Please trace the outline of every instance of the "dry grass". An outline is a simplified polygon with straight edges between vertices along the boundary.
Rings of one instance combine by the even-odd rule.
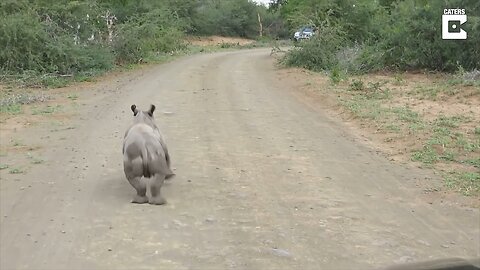
[[[392,159],[403,162],[412,162],[422,167],[432,168],[443,176],[447,188],[469,196],[480,197],[480,84],[476,81],[466,81],[452,75],[440,74],[423,74],[405,73],[399,74],[387,73],[371,74],[333,80],[324,74],[301,71],[297,69],[289,69],[285,71],[298,80],[307,82],[303,87],[304,91],[321,95],[321,102],[330,101],[335,109],[342,112],[344,120],[353,124],[369,134],[375,144],[386,151]]]

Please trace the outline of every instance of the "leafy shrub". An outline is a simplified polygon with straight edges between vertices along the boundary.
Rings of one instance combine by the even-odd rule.
[[[343,80],[344,80],[346,76],[345,75],[342,71],[338,66],[336,66],[331,69],[330,76],[329,76],[331,81],[333,84],[337,84]]]
[[[377,48],[384,53],[381,59],[385,67],[404,70],[413,69],[427,69],[454,72],[459,64],[469,71],[476,68],[480,62],[480,52],[477,47],[480,42],[480,23],[479,19],[480,7],[454,0],[442,1],[419,3],[413,0],[399,1],[394,5],[388,22],[383,27]],[[445,7],[466,7],[469,16],[468,22],[465,26],[468,36],[467,40],[443,40],[441,35],[442,27],[440,17]]]
[[[185,48],[183,40],[183,33],[176,24],[180,24],[171,15],[168,10],[160,10],[158,9],[141,16],[134,17],[119,27],[117,36],[114,41],[113,47],[116,56],[117,62],[124,62],[131,63],[140,61],[151,53],[164,53],[179,50]]]
[[[356,91],[363,91],[365,88],[364,82],[361,80],[354,79],[350,85],[349,90]]]
[[[439,71],[454,72],[460,66],[469,71],[479,69],[480,59],[480,52],[478,44],[480,44],[480,5],[475,1],[448,0],[442,1],[421,1],[413,0],[391,1],[355,1],[355,5],[349,5],[350,1],[318,0],[303,0],[301,1],[288,1],[282,8],[282,14],[292,27],[313,23],[318,26],[317,37],[301,46],[301,49],[292,51],[287,56],[287,64],[315,70],[329,69],[336,66],[350,73],[361,73],[385,69],[394,70],[402,70],[425,69]],[[462,26],[468,34],[467,40],[443,40],[441,18],[444,8],[454,8],[456,7],[465,8],[468,16],[468,21]],[[324,29],[342,29],[339,36],[333,35],[329,32]],[[336,54],[336,58],[332,58],[332,54]]]
[[[290,51],[285,56],[284,62],[288,65],[301,67],[317,71],[324,70],[328,70],[338,65],[338,61],[336,55],[346,41],[344,38],[344,33],[341,29],[332,27],[325,27],[318,31],[322,34],[318,34],[309,40],[300,43],[298,48]]]
[[[356,73],[362,73],[380,70],[384,68],[383,58],[385,53],[385,51],[380,50],[375,44],[371,45],[372,44],[365,44],[362,48],[357,59],[356,60],[355,65],[356,69]]]
[[[167,53],[172,53],[185,48],[184,35],[186,31],[197,34],[217,34],[250,37],[256,37],[258,33],[257,16],[260,16],[264,24],[264,34],[274,36],[285,35],[285,28],[278,12],[268,12],[266,7],[257,4],[249,0],[225,1],[201,0],[197,1],[171,0],[80,0],[76,1],[64,0],[51,1],[13,0],[1,0],[0,5],[0,61],[0,79],[18,82],[25,86],[42,85],[61,86],[78,77],[84,78],[111,68],[117,63],[134,63]],[[67,74],[72,76],[58,76]]]
[[[47,26],[39,20],[36,15],[28,14],[20,14],[10,15],[0,18],[0,44],[4,49],[0,51],[0,62],[5,63],[2,66],[2,72],[9,73],[22,73],[28,70],[34,71],[40,73],[55,73],[64,74],[75,73],[82,70],[98,69],[100,70],[109,69],[113,64],[113,58],[111,53],[108,49],[98,45],[82,46],[84,45],[75,45],[71,36],[64,35],[50,36],[47,31]]]
[[[184,48],[183,39],[184,21],[167,7],[176,5],[160,1],[143,1],[139,3],[132,1],[125,1],[120,5],[114,2],[93,0],[87,1],[73,1],[61,0],[52,2],[48,1],[42,1],[32,2],[28,0],[5,0],[0,3],[0,60],[2,64],[0,68],[0,77],[4,80],[11,80],[20,81],[26,85],[41,85],[60,86],[64,85],[73,78],[89,76],[113,68],[116,59],[119,62],[135,62],[148,56],[153,53],[162,53],[175,51]],[[125,15],[122,22],[115,18],[115,24],[112,29],[115,42],[109,42],[109,31],[106,24],[106,15],[115,15],[111,10],[117,10],[120,14]],[[63,74],[74,75],[62,77]]]
[[[106,70],[112,68],[114,58],[109,48],[99,45],[91,45],[87,46],[83,45],[75,45],[70,37],[59,37],[55,43],[51,42],[47,44],[46,52],[44,54],[45,57],[44,62],[48,68],[48,72],[54,72],[62,74],[66,74],[77,73],[86,70]]]
[[[2,16],[0,19],[0,46],[3,48],[0,51],[0,61],[2,63],[2,69],[10,71],[35,70],[45,70],[43,62],[43,53],[46,49],[46,45],[48,41],[48,37],[37,17],[32,16],[29,14],[20,14],[16,15],[12,15]]]
[[[191,32],[198,35],[217,35],[230,36],[253,37],[257,36],[258,32],[257,12],[260,12],[259,8],[252,1],[244,0],[237,0],[233,1],[200,1],[192,20],[192,28]],[[267,17],[267,21],[272,20],[271,16],[264,15],[263,18]],[[264,24],[266,28],[268,25]]]

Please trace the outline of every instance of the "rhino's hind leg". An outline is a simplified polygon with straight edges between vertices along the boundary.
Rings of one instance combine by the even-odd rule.
[[[146,185],[145,183],[141,181],[141,177],[129,177],[128,180],[132,186],[136,189],[137,193],[134,197],[131,202],[133,203],[137,203],[141,204],[149,202],[148,201],[148,199],[146,195]]]
[[[141,196],[137,194],[138,195],[135,195],[133,199],[130,201],[133,203],[143,204],[148,202],[148,197],[144,196]]]
[[[166,200],[162,197],[161,192],[161,188],[163,184],[165,179],[165,175],[161,174],[156,174],[154,180],[153,178],[150,185],[151,197],[148,203],[156,205],[161,205],[166,203]]]

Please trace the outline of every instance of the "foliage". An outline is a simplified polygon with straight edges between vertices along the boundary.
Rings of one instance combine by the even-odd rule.
[[[281,14],[278,10],[268,9],[261,6],[257,7],[257,11],[261,18],[263,26],[263,35],[270,38],[279,39],[290,39],[290,33],[286,25],[285,21],[281,18]]]
[[[255,37],[258,32],[257,11],[262,8],[247,0],[225,1],[206,0],[196,8],[196,12],[192,20],[192,33],[200,35],[210,35],[214,34],[228,36]]]
[[[317,71],[322,70],[329,70],[336,66],[338,62],[335,55],[336,53],[346,42],[344,38],[345,34],[337,28],[333,27],[323,27],[321,30],[322,34],[314,36],[310,41],[299,44],[297,48],[289,52],[284,60],[287,65],[297,66]]]
[[[459,65],[468,70],[476,69],[480,62],[480,51],[478,45],[480,41],[480,5],[467,1],[462,2],[454,0],[444,2],[434,1],[424,4],[411,0],[395,3],[381,34],[382,38],[376,47],[379,50],[385,52],[381,59],[384,66],[403,70],[424,68],[428,69],[454,72]],[[464,27],[468,33],[468,40],[443,40],[441,36],[442,27],[440,17],[445,7],[460,7],[465,8],[468,15],[468,22]]]
[[[157,9],[146,13],[141,16],[135,16],[123,24],[119,27],[117,36],[114,41],[113,46],[116,56],[118,62],[125,62],[130,63],[140,61],[150,53],[167,52],[172,52],[184,48],[182,27],[182,23],[177,19],[173,15],[168,9]]]
[[[229,1],[207,0],[190,1],[186,0],[81,0],[74,1],[64,0],[2,0],[0,4],[0,64],[0,79],[12,78],[16,81],[32,80],[34,85],[63,85],[70,80],[111,69],[117,64],[127,64],[163,58],[165,54],[171,54],[185,48],[184,37],[186,33],[206,35],[226,35],[248,37],[255,37],[259,36],[258,15],[264,24],[264,34],[275,37],[286,34],[279,12],[271,12],[265,7],[248,0]],[[24,85],[33,85],[30,81]]]
[[[287,22],[292,32],[302,26],[309,25],[316,27],[317,36],[330,35],[333,29],[340,35],[332,38],[336,45],[338,40],[343,40],[341,45],[333,50],[330,45],[325,51],[338,57],[322,54],[321,61],[308,59],[300,56],[309,55],[320,50],[325,44],[325,40],[321,38],[314,38],[301,45],[300,50],[294,50],[287,57],[287,64],[308,68],[314,70],[324,70],[337,66],[346,71],[354,73],[360,73],[385,69],[398,70],[427,69],[431,70],[453,72],[457,70],[459,66],[467,70],[479,69],[480,60],[480,5],[478,1],[447,0],[443,1],[395,0],[374,1],[362,0],[357,1],[349,0],[340,1],[328,0],[292,0],[288,1],[274,1],[275,7],[279,8],[282,16]],[[467,40],[443,40],[441,18],[444,8],[465,8],[469,20],[462,26],[468,34]],[[299,57],[294,62],[291,57]],[[350,57],[343,59],[345,55]]]

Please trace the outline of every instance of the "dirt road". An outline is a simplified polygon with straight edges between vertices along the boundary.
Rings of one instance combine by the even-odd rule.
[[[431,176],[428,172],[392,163],[362,143],[341,124],[331,118],[317,106],[292,91],[296,83],[278,76],[268,49],[260,49],[190,56],[111,81],[110,85],[102,84],[81,92],[75,106],[64,106],[71,115],[62,126],[52,129],[52,123],[44,123],[10,134],[27,145],[34,145],[33,154],[42,156],[44,163],[32,166],[23,174],[10,174],[5,170],[1,170],[1,258],[1,269],[368,269],[404,262],[457,256],[468,258],[480,256],[479,210],[429,198],[415,183]],[[163,206],[129,204],[135,192],[123,175],[121,148],[123,133],[133,117],[129,107],[134,103],[144,109],[151,103],[157,105],[156,118],[167,139],[177,177],[162,188],[168,204]],[[25,154],[12,151],[1,157],[2,163],[19,163]]]

